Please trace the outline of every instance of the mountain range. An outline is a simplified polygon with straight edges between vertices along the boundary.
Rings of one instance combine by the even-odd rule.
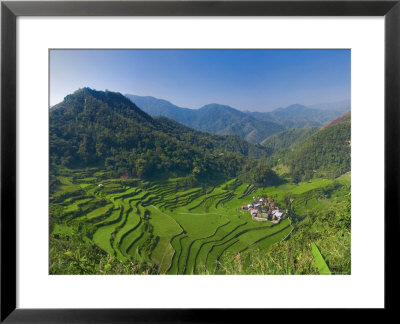
[[[50,163],[70,166],[105,165],[107,169],[118,175],[124,174],[128,176],[145,177],[163,172],[176,171],[186,174],[193,172],[197,175],[230,175],[235,174],[246,157],[258,158],[266,155],[266,150],[261,146],[256,146],[235,135],[217,135],[194,130],[166,117],[152,117],[140,109],[130,100],[121,94],[108,91],[98,91],[87,88],[82,88],[65,97],[63,101],[50,109]]]
[[[155,117],[148,114],[122,94],[108,91],[97,91],[84,87],[65,97],[63,101],[50,109],[50,164],[55,165],[65,165],[71,167],[102,165],[115,176],[121,176],[146,178],[167,172],[172,172],[177,175],[189,175],[204,179],[222,176],[231,177],[250,170],[261,170],[261,165],[253,159],[266,158],[271,155],[270,160],[288,166],[293,179],[309,179],[317,172],[327,172],[331,176],[337,176],[350,170],[350,113],[345,114],[321,127],[283,130],[262,141],[263,145],[250,143],[236,134],[245,134],[243,130],[234,128],[241,124],[240,117],[246,114],[230,107],[217,105],[209,105],[200,109],[204,119],[212,113],[214,119],[224,124],[224,129],[234,129],[237,133],[229,135],[220,135],[209,133],[212,129],[210,125],[205,125],[207,132],[199,131],[181,124],[175,120],[162,116]],[[194,115],[189,108],[188,119],[197,125],[200,119],[190,119]],[[169,109],[180,113],[183,108],[175,109]],[[303,108],[293,107],[295,111]],[[224,116],[229,116],[228,122]]]
[[[338,107],[332,104],[331,108],[327,109],[320,109],[307,107],[299,104],[294,104],[284,108],[279,108],[271,112],[259,113],[261,112],[247,112],[252,116],[260,120],[271,121],[281,125],[286,129],[294,128],[298,128],[319,127],[337,118],[350,110],[350,107]]]
[[[138,106],[138,107],[152,116],[165,116],[185,125],[198,130],[219,134],[235,134],[252,143],[259,143],[274,134],[290,128],[301,128],[321,126],[350,110],[350,102],[341,102],[337,104],[325,104],[322,109],[312,108],[297,104],[289,106],[285,108],[279,108],[271,112],[256,112],[242,111],[226,105],[214,104],[208,104],[198,109],[185,108],[177,106],[166,100],[148,96],[140,96],[129,94],[124,95]]]
[[[252,143],[256,143],[260,142],[267,137],[273,134],[284,130],[283,126],[272,121],[259,120],[243,112],[226,105],[214,104],[209,104],[204,106],[199,109],[191,109],[179,107],[165,100],[159,99],[152,97],[147,97],[132,95],[125,95],[144,111],[153,116],[164,116],[175,120],[180,123],[195,129],[212,133],[224,135],[231,134],[235,134]]]

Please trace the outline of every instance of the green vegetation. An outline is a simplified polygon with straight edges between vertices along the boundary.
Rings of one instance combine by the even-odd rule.
[[[53,166],[52,171],[56,169],[55,165],[62,165],[70,167],[103,166],[114,177],[137,177],[143,179],[173,171],[178,176],[184,175],[191,176],[187,180],[192,182],[201,177],[212,177],[224,175],[230,177],[236,175],[246,162],[244,157],[256,157],[266,156],[266,152],[263,147],[250,144],[236,135],[219,136],[193,130],[165,117],[153,118],[142,111],[128,99],[119,93],[95,91],[88,88],[83,88],[65,98],[63,102],[53,107],[50,112],[50,161]],[[94,179],[87,177],[88,183]]]
[[[269,158],[269,165],[275,167],[284,165],[287,166],[289,171],[287,175],[296,182],[312,179],[316,177],[320,177],[335,178],[345,173],[350,171],[351,163],[351,121],[350,114],[346,114],[340,122],[331,124],[327,127],[322,128],[318,131],[304,140],[294,144],[287,149],[283,149],[277,152]]]
[[[317,273],[319,263],[312,256],[313,252],[308,240],[316,241],[324,252],[332,248],[331,244],[342,244],[347,249],[338,251],[343,254],[330,259],[330,252],[327,261],[334,271],[350,271],[347,261],[349,250],[349,218],[337,212],[327,215],[325,211],[341,207],[348,197],[348,176],[341,177],[336,180],[320,179],[299,184],[287,183],[266,188],[244,183],[235,178],[212,186],[176,189],[181,179],[171,178],[161,183],[149,182],[136,179],[133,186],[127,186],[125,179],[104,179],[104,173],[97,169],[74,170],[59,167],[59,184],[50,197],[51,251],[51,273],[110,273],[111,269],[117,273],[201,274],[248,273],[279,273],[281,265],[275,259],[262,271],[253,267],[261,262],[254,259],[262,256],[263,263],[277,253],[275,247],[290,244],[290,249],[300,254],[293,255],[291,262],[298,264],[308,260],[308,265],[294,266],[286,273]],[[278,224],[254,221],[247,210],[242,210],[241,206],[252,201],[254,196],[270,196],[283,210],[287,209],[286,217]],[[86,174],[92,174],[96,181],[89,183],[82,189],[82,180]],[[344,237],[337,236],[334,227],[339,226]],[[82,269],[78,266],[81,258],[87,263]],[[240,270],[231,269],[232,265],[240,265]],[[104,270],[105,264],[110,264],[110,270]],[[103,186],[98,188],[100,181]],[[305,219],[303,212],[308,214]],[[98,257],[92,258],[97,253]]]
[[[211,187],[177,188],[180,178],[170,179],[162,183],[153,183],[137,180],[135,188],[127,186],[124,179],[104,179],[104,173],[97,169],[74,170],[60,167],[56,178],[60,185],[56,186],[51,198],[51,240],[54,244],[53,248],[61,245],[68,253],[63,256],[72,254],[71,238],[76,242],[81,239],[79,246],[90,246],[120,262],[122,267],[130,262],[150,272],[189,274],[200,273],[204,269],[211,273],[218,272],[217,262],[223,255],[232,251],[237,252],[250,249],[259,244],[266,247],[282,239],[293,229],[288,218],[277,224],[257,222],[251,219],[249,212],[241,210],[240,206],[250,200],[256,191],[248,189],[254,187],[242,183],[237,179],[232,179]],[[68,268],[68,273],[79,272],[77,268]],[[82,187],[83,178],[91,182]],[[66,246],[71,247],[71,254],[67,251]],[[84,177],[89,174],[93,176],[89,179]],[[54,274],[58,268],[52,267]],[[100,181],[102,186],[98,187]]]
[[[84,88],[67,97],[50,111],[50,274],[318,274],[328,269],[333,274],[350,274],[351,183],[350,166],[350,119],[345,117],[286,148],[278,150],[268,159],[266,149],[258,145],[253,145],[235,136],[221,136],[195,131],[165,117],[152,118],[119,93],[100,92]],[[282,210],[281,220],[254,219],[242,206],[258,201],[256,197],[266,197]],[[293,138],[279,145],[289,145]]]
[[[317,127],[309,127],[311,128],[298,129],[294,129],[294,128],[280,132],[276,134],[270,136],[263,140],[260,144],[266,148],[270,154],[274,153],[282,149],[288,148],[294,144],[300,142],[315,133],[319,128]]]
[[[318,248],[315,244],[316,243],[312,243],[312,251],[317,265],[319,270],[319,273],[322,275],[331,275],[329,268],[325,262],[325,261]]]
[[[298,215],[294,206],[296,201],[309,194],[309,191],[293,196],[288,200],[293,202],[291,211],[291,215],[293,229],[289,236],[265,249],[260,245],[240,253],[227,253],[220,261],[220,267],[224,273],[229,274],[320,274],[321,258],[316,260],[312,245],[317,244],[323,256],[324,262],[332,274],[351,274],[351,246],[350,229],[351,225],[350,218],[350,199],[349,187],[344,185],[331,192],[336,196],[336,201],[332,201],[326,204],[323,210],[314,210],[312,206],[301,206],[307,211],[307,215]]]

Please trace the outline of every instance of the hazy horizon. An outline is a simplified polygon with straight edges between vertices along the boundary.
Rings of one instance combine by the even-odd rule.
[[[310,106],[327,103],[350,101],[350,50],[326,50],[321,50],[50,50],[50,107],[62,101],[64,97],[80,88],[87,87],[98,90],[106,90],[141,96],[149,96],[166,100],[179,107],[197,109],[207,104],[215,103],[230,106],[239,110],[265,112],[295,104]]]
[[[184,107],[177,105],[173,102],[172,101],[165,98],[160,98],[150,95],[140,95],[132,93],[122,93],[124,96],[129,95],[133,95],[141,97],[151,97],[160,100],[164,100],[180,108],[194,109],[193,110],[199,109],[205,106],[206,105],[214,104],[226,106],[231,106],[229,107],[234,108],[241,111],[256,112],[260,112],[260,111],[241,109],[237,107],[229,105],[223,103],[213,102],[208,103],[200,107]],[[296,102],[290,104],[286,106],[282,106],[276,107],[270,110],[266,110],[265,112],[269,112],[280,108],[285,108],[292,105],[302,105],[307,107],[312,108],[315,106],[323,105],[328,104],[336,104],[348,102],[350,103],[351,99],[346,99],[342,100],[339,100],[331,102],[319,102],[306,105],[302,103]],[[108,89],[103,89],[99,91],[101,91],[110,90]],[[98,89],[92,89],[98,91],[100,90]],[[115,91],[118,92],[120,91]]]

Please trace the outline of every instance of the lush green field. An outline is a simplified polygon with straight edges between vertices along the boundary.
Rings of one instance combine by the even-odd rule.
[[[341,199],[341,188],[350,182],[345,176],[338,180],[319,179],[297,185],[288,183],[276,187],[260,188],[232,179],[223,183],[187,189],[179,185],[179,178],[166,180],[161,183],[151,183],[138,180],[116,179],[109,179],[106,174],[96,169],[76,170],[62,169],[57,176],[58,184],[57,189],[50,195],[51,209],[51,235],[67,235],[78,229],[83,234],[85,239],[116,259],[156,265],[159,274],[221,274],[220,260],[244,252],[248,253],[254,250],[267,250],[274,244],[288,238],[293,229],[290,214],[296,212],[305,212],[309,209],[318,209],[326,206],[336,200],[327,199],[326,194],[336,199]],[[252,220],[249,212],[239,207],[252,202],[255,195],[271,196],[282,210],[289,210],[282,221],[277,224]],[[244,268],[247,260],[242,260]]]

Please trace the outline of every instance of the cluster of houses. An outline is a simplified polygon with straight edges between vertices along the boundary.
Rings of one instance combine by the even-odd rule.
[[[253,203],[246,205],[242,206],[242,210],[249,210],[251,215],[253,219],[262,221],[263,220],[268,220],[276,223],[279,222],[284,214],[277,205],[276,207],[274,200],[269,197],[261,197],[255,196],[257,197],[253,197]]]

